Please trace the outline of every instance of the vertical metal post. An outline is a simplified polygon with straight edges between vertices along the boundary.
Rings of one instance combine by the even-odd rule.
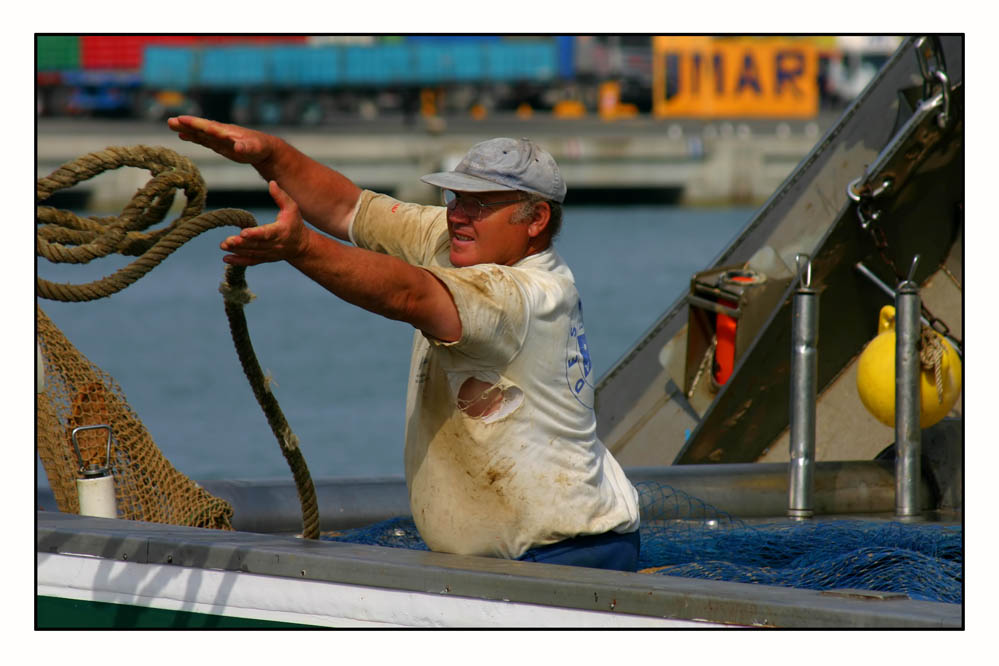
[[[801,520],[812,517],[814,513],[812,502],[815,447],[818,321],[819,309],[817,292],[811,288],[811,263],[807,255],[797,255],[798,263],[804,257],[807,263],[804,272],[799,269],[799,286],[793,298],[792,319],[792,341],[789,420],[790,426],[790,452],[788,517]]]
[[[921,512],[919,485],[921,477],[920,374],[921,370],[918,347],[921,332],[920,317],[921,311],[918,285],[912,280],[919,258],[915,255],[908,279],[902,282],[896,290],[895,406],[896,472],[896,516],[900,518],[910,518],[918,516]]]

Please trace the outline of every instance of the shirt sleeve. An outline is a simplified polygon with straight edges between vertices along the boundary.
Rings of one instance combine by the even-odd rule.
[[[425,265],[448,243],[445,210],[441,207],[402,202],[389,196],[365,190],[360,197],[357,211],[349,228],[350,239],[356,246],[397,257],[415,265]]]
[[[528,303],[523,290],[509,268],[495,265],[482,265],[458,268],[432,267],[426,268],[443,282],[452,295],[461,321],[462,331],[460,339],[454,342],[445,342],[430,338],[431,343],[448,351],[444,360],[447,371],[497,369],[507,366],[520,352],[527,334],[529,320]]]

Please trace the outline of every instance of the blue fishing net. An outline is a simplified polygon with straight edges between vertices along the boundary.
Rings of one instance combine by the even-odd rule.
[[[320,540],[336,541],[366,545],[370,545],[419,550],[429,550],[419,534],[411,516],[393,518],[367,526],[320,534]]]
[[[749,524],[731,516],[694,497],[660,482],[638,482],[642,517],[639,571],[651,575],[666,575],[821,590],[856,589],[905,594],[914,599],[952,603],[963,603],[963,534],[961,526],[869,520],[814,520]],[[365,527],[324,535],[322,539],[370,545],[428,550],[410,517],[398,517]]]

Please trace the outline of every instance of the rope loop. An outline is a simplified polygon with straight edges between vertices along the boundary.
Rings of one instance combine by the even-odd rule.
[[[140,146],[112,147],[82,156],[60,167],[51,174],[38,180],[36,193],[39,205],[56,192],[73,186],[107,171],[126,166],[147,169],[152,177],[145,185],[137,190],[120,215],[113,217],[80,217],[71,212],[42,205],[37,206],[36,255],[56,263],[85,263],[114,254],[139,257],[136,261],[101,279],[82,285],[56,283],[37,277],[38,295],[53,300],[79,302],[110,296],[135,282],[187,241],[209,229],[231,225],[243,228],[257,224],[247,211],[228,209],[205,213],[206,188],[203,178],[192,161],[167,148]],[[150,227],[163,221],[172,205],[177,191],[183,191],[187,201],[180,215],[166,227],[149,231]]]

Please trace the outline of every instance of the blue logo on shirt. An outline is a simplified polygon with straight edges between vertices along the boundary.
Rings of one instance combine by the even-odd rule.
[[[594,387],[590,379],[592,365],[583,324],[581,300],[579,301],[570,321],[570,328],[566,351],[566,377],[569,388],[575,398],[583,405],[588,408],[592,408],[594,401]]]

